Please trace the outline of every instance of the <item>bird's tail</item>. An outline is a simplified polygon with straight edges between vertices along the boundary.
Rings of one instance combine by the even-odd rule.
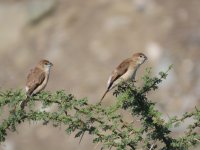
[[[20,106],[23,111],[28,102],[29,98],[28,94],[26,98],[26,99],[21,102]]]
[[[107,89],[103,95],[99,103],[100,105],[106,95],[109,91],[109,89]]]

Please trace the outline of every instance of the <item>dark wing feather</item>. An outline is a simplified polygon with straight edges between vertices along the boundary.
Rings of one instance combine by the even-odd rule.
[[[121,63],[119,65],[112,73],[110,77],[110,80],[108,82],[108,89],[110,89],[115,81],[119,78],[124,74],[125,74],[128,69],[130,63],[130,59],[127,59],[125,60]]]
[[[27,79],[26,86],[30,89],[27,91],[27,95],[31,95],[36,88],[40,85],[41,85],[45,78],[45,72],[42,70],[36,67],[37,68],[35,68],[28,74]]]
[[[119,64],[119,65],[112,73],[108,81],[108,84],[107,89],[103,95],[99,103],[100,105],[102,101],[111,88],[114,82],[124,74],[125,74],[128,69],[129,65],[131,60],[129,59],[124,60],[122,63]]]

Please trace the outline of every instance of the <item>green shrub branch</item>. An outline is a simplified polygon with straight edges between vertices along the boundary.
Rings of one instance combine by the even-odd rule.
[[[92,135],[94,143],[101,143],[102,149],[110,149],[114,147],[119,150],[133,149],[147,149],[151,150],[155,149],[166,150],[186,150],[191,147],[198,146],[200,143],[199,127],[200,129],[200,110],[196,107],[193,112],[187,112],[181,117],[172,116],[167,120],[163,119],[163,115],[155,107],[155,103],[148,99],[147,93],[155,91],[160,83],[166,78],[171,67],[165,72],[160,72],[158,77],[151,77],[151,69],[147,69],[145,76],[142,78],[143,82],[143,86],[137,86],[136,83],[130,81],[121,83],[112,94],[117,97],[117,101],[112,106],[105,106],[97,104],[89,104],[86,98],[80,99],[75,98],[73,95],[64,93],[66,91],[58,91],[54,93],[48,92],[42,92],[28,99],[28,107],[22,110],[20,104],[26,97],[25,93],[21,90],[16,90],[0,91],[0,109],[2,121],[0,123],[0,142],[5,142],[8,131],[12,132],[16,131],[18,125],[24,122],[37,121],[42,121],[44,126],[50,123],[55,127],[62,125],[65,127],[67,135],[76,132],[75,138],[79,137],[81,139],[85,133]],[[188,126],[183,135],[178,137],[173,135],[173,129],[177,128],[183,124],[186,119],[192,119],[192,122]],[[132,117],[132,122],[125,121],[124,117],[120,112],[123,108],[127,113],[131,113]],[[4,117],[5,108],[8,108],[9,113],[8,117]],[[56,107],[56,111],[45,111],[52,106]],[[42,107],[37,107],[39,103]]]

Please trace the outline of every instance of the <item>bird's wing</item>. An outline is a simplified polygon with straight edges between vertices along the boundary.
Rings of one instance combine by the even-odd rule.
[[[31,95],[36,88],[40,85],[41,85],[45,78],[45,72],[42,70],[38,68],[33,68],[35,69],[31,70],[27,77],[27,79],[26,86],[28,87],[27,94],[27,95]]]
[[[110,89],[115,81],[119,78],[124,74],[125,74],[129,67],[130,61],[132,60],[129,59],[124,60],[122,63],[119,64],[119,65],[112,73],[109,78],[107,85],[107,89]]]

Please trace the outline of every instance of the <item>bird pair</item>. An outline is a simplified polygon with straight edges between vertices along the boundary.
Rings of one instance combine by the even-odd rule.
[[[131,58],[126,59],[119,64],[117,68],[113,70],[108,80],[107,84],[107,88],[101,99],[99,103],[101,103],[106,94],[117,85],[121,82],[124,81],[130,80],[134,81],[135,79],[136,73],[138,69],[147,59],[147,57],[142,53],[134,53]],[[41,60],[34,69],[31,70],[27,77],[26,88],[25,87],[26,91],[27,97],[33,96],[43,90],[46,86],[49,78],[50,70],[53,65],[50,61],[46,60]],[[26,100],[22,102],[21,106],[23,109],[27,102],[27,98]]]

